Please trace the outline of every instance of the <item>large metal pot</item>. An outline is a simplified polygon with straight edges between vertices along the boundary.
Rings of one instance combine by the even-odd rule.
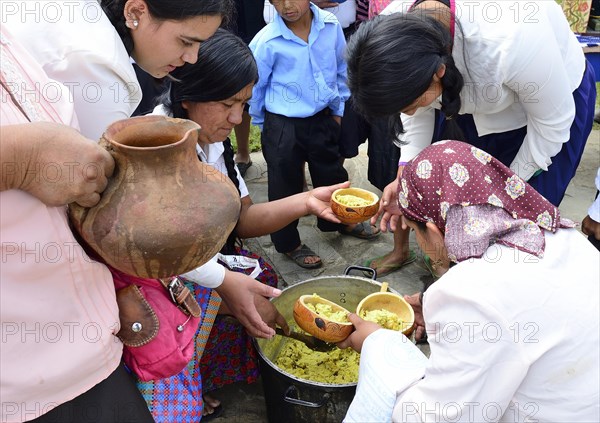
[[[356,383],[344,384],[327,384],[299,378],[284,371],[274,363],[287,338],[276,336],[272,340],[264,339],[255,340],[255,345],[259,354],[259,358],[263,388],[269,423],[298,423],[302,422],[337,423],[342,421],[355,394]],[[364,277],[352,276],[348,274],[352,269],[371,270],[375,278],[372,269],[353,266],[347,268],[343,276],[326,276],[309,279],[284,289],[281,295],[271,300],[289,323],[295,325],[292,314],[294,302],[301,295],[317,293],[321,296],[339,304],[351,311],[355,311],[358,304],[365,296],[380,290],[381,283]]]

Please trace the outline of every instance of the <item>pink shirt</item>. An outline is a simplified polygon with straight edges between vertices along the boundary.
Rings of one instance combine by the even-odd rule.
[[[2,423],[30,420],[83,393],[110,375],[120,363],[122,344],[114,335],[119,327],[118,311],[112,278],[105,266],[91,260],[83,251],[69,229],[65,207],[49,207],[22,190],[0,191],[0,240],[2,259],[0,265],[0,315],[2,327],[0,345],[0,394]],[[31,121],[48,121],[76,125],[72,102],[65,87],[47,78],[40,67],[3,27],[0,33],[0,77],[4,86],[0,88],[0,125],[27,123],[27,119],[15,105],[4,87],[8,87]],[[48,176],[43,169],[38,169],[40,177]],[[12,164],[3,162],[4,172]]]

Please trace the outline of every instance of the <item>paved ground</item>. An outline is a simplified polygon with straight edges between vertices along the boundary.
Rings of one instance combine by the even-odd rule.
[[[301,219],[299,228],[303,241],[321,256],[325,266],[315,270],[302,269],[282,255],[275,252],[268,236],[253,239],[246,242],[249,248],[271,262],[280,275],[280,287],[283,288],[313,277],[329,275],[341,275],[349,264],[360,264],[366,259],[384,254],[392,248],[392,234],[383,234],[373,241],[365,241],[346,236],[318,231],[314,216]],[[576,176],[567,190],[567,194],[560,208],[563,215],[579,222],[587,214],[587,210],[595,196],[594,178],[600,163],[600,131],[593,131],[588,141],[584,155]],[[222,416],[212,421],[219,423],[228,422],[262,423],[267,421],[262,386],[260,382],[252,385],[237,384],[223,389],[213,394],[222,401],[224,410]],[[401,293],[411,294],[421,289],[423,284],[429,282],[431,278],[423,268],[421,259],[384,278],[390,285]],[[254,203],[267,201],[267,180],[266,167],[261,153],[253,153],[252,158],[254,165],[248,169],[246,180]],[[359,156],[345,162],[352,185],[376,191],[366,178],[368,158],[363,144]],[[413,236],[410,243],[416,247]]]

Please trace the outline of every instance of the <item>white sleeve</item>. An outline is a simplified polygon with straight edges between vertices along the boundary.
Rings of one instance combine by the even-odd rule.
[[[507,63],[505,84],[516,93],[516,99],[523,108],[527,117],[527,132],[522,145],[510,166],[515,173],[525,180],[529,180],[538,169],[547,170],[554,156],[559,153],[564,143],[570,140],[570,129],[576,113],[568,68],[571,64],[565,62],[559,53],[561,48],[549,26],[533,25],[522,25],[524,30],[528,30],[531,36],[526,33],[520,34],[518,41],[523,44],[512,47],[515,54],[511,54],[512,62]]]
[[[366,423],[371,422],[375,423],[391,421],[392,412],[396,402],[398,390],[405,390],[423,377],[428,360],[422,352],[405,336],[400,332],[381,329],[374,332],[365,339],[361,353],[358,384],[355,396],[344,419],[344,422]]]
[[[590,207],[588,210],[588,214],[592,220],[596,222],[600,222],[600,195],[599,195],[594,202]],[[600,191],[600,168],[598,168],[597,174],[595,180],[596,189]]]
[[[424,312],[431,354],[424,378],[406,389],[404,383],[399,385],[397,401],[393,414],[393,421],[410,422],[430,422],[447,421],[451,415],[453,422],[496,421],[505,413],[515,393],[527,374],[529,366],[523,345],[515,341],[509,323],[488,301],[475,298],[470,293],[452,292],[437,289],[424,295]],[[491,420],[488,407],[492,403],[497,416]]]
[[[217,256],[214,256],[210,261],[199,267],[180,276],[199,285],[209,288],[218,288],[222,283],[225,276],[225,268],[217,262]]]
[[[401,141],[408,144],[401,146],[401,160],[406,162],[411,160],[421,152],[425,148],[431,144],[435,125],[435,110],[433,107],[419,108],[412,116],[401,114],[403,126],[405,133],[399,136]]]

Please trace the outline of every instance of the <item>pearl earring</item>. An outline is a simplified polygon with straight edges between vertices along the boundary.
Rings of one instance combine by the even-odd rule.
[[[134,28],[137,28],[139,24],[138,20],[134,20],[133,23]]]

